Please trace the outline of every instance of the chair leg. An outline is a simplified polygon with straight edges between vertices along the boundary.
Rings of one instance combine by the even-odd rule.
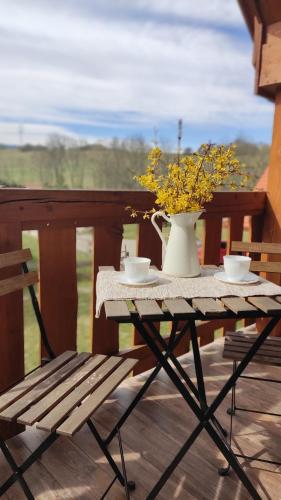
[[[28,500],[34,500],[34,496],[33,496],[29,487],[21,473],[20,469],[17,465],[11,453],[4,440],[0,439],[0,447],[4,455],[12,470],[16,475],[17,473],[17,478],[25,495]],[[6,490],[3,486],[2,484],[0,487],[0,496],[2,496]]]
[[[125,485],[126,499],[129,500],[130,500],[130,496],[129,491],[130,487],[127,480],[127,476],[125,462],[122,442],[121,435],[119,427],[117,431],[119,447],[121,460],[123,474]],[[132,487],[132,482],[131,484],[131,489]]]
[[[105,456],[115,475],[114,479],[112,481],[106,491],[103,495],[100,500],[102,500],[110,489],[114,483],[117,478],[121,485],[125,488],[127,499],[130,498],[127,496],[129,491],[133,491],[135,488],[135,481],[127,481],[124,457],[123,451],[122,442],[119,429],[117,429],[121,459],[122,468],[123,472],[123,476],[112,456],[108,450],[107,446],[97,430],[91,419],[88,419],[87,423],[99,446]]]
[[[228,408],[227,412],[230,416],[230,422],[229,441],[229,445],[231,449],[232,442],[233,422],[233,416],[235,415],[236,405],[236,384],[233,385],[231,392],[231,406],[232,407]],[[224,476],[228,475],[228,474],[230,470],[230,466],[228,463],[227,467],[223,467],[218,469],[218,471],[219,475]],[[235,372],[236,368],[236,361],[234,361],[233,364],[233,373]]]
[[[231,406],[232,407],[228,408],[227,412],[230,416],[234,416],[235,415],[236,407],[236,383],[232,388]],[[237,365],[236,361],[234,361],[233,364],[233,373],[236,371]]]

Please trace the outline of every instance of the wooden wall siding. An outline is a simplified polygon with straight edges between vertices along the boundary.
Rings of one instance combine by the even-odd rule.
[[[260,70],[259,83],[259,87],[266,87],[274,85],[280,85],[281,81],[281,68],[280,64],[281,48],[281,23],[280,21],[271,25],[267,26],[266,31],[266,43],[262,44],[262,49]]]
[[[25,230],[39,230],[40,274],[41,282],[40,297],[43,315],[56,351],[60,352],[67,348],[74,348],[76,343],[77,298],[76,255],[75,233],[77,227],[94,227],[94,249],[93,284],[99,265],[112,265],[119,268],[123,224],[139,223],[139,233],[137,246],[139,254],[150,256],[157,267],[161,267],[161,242],[153,228],[141,218],[133,220],[125,209],[129,204],[140,210],[151,208],[154,199],[150,193],[139,191],[57,191],[17,189],[2,189],[0,193],[0,251],[4,252],[21,248],[21,232]],[[265,193],[216,193],[213,200],[207,207],[202,217],[206,220],[208,238],[205,238],[205,261],[212,264],[218,262],[218,248],[214,243],[214,236],[219,243],[222,216],[241,222],[244,215],[256,217],[262,216],[265,204]],[[22,296],[20,292],[0,300],[0,313],[2,318],[0,365],[1,384],[3,388],[23,374],[24,366],[22,304]],[[103,353],[117,353],[119,349],[117,326],[103,318],[97,320],[93,318],[95,303],[94,293],[91,313],[93,329],[93,351]],[[141,359],[140,369],[142,370],[154,364],[154,360],[144,345],[133,345],[132,353]],[[212,341],[214,328],[223,326],[221,320],[213,324],[200,327],[201,344]],[[186,352],[189,348],[188,342],[183,342],[179,347],[179,352]],[[242,231],[233,224],[232,231]],[[137,344],[141,340],[136,337],[133,341]]]
[[[280,170],[281,159],[281,88],[276,97],[275,111],[273,128],[272,147],[271,145],[270,162],[268,180],[268,195],[266,207],[265,220],[263,228],[263,241],[281,243],[281,192],[280,188],[281,184],[281,168]],[[277,274],[272,278],[277,284],[281,284],[281,276]],[[275,261],[281,261],[281,256],[279,255],[270,256],[270,260]]]
[[[39,229],[40,295],[40,305],[44,321],[49,338],[55,354],[59,354],[67,350],[76,350],[77,311],[78,303],[76,265],[76,230],[72,228],[60,229],[47,229]]]
[[[253,62],[256,71],[255,78],[255,91],[260,95],[268,98],[274,101],[281,82],[280,60],[281,42],[281,3],[277,0],[238,0],[249,29],[253,38]]]
[[[280,87],[276,95],[275,106],[272,141],[269,164],[268,187],[268,191],[263,228],[262,241],[269,242],[281,243],[281,192],[280,188],[281,184],[281,170],[280,168],[281,156],[281,89]],[[268,277],[277,284],[281,284],[281,274],[269,274]],[[270,255],[270,261],[281,261],[281,255]],[[273,335],[281,336],[281,328],[277,326],[273,331]]]
[[[105,265],[110,265],[114,266],[116,270],[120,269],[120,262],[121,248],[123,233],[123,225],[117,222],[114,225],[100,226],[95,227],[94,232],[94,240],[93,249],[94,253],[93,282],[93,309],[92,320],[93,342],[93,352],[96,353],[111,354],[118,353],[119,349],[119,341],[118,326],[116,323],[107,321],[103,310],[100,318],[95,318],[94,315],[96,302],[95,281],[99,266]]]

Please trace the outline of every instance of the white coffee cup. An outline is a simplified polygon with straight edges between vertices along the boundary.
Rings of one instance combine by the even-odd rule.
[[[246,256],[234,255],[228,255],[223,257],[224,261],[224,269],[228,279],[235,281],[240,281],[249,273],[251,258]]]
[[[127,279],[133,282],[140,282],[144,280],[148,277],[150,264],[151,263],[151,259],[143,257],[128,257],[123,260],[125,272],[125,275]]]

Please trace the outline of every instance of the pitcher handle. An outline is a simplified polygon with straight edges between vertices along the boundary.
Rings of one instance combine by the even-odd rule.
[[[162,242],[164,249],[166,250],[167,245],[162,233],[162,232],[156,222],[155,219],[157,216],[161,216],[167,221],[170,223],[170,218],[162,211],[156,211],[151,217],[151,222],[156,230]]]

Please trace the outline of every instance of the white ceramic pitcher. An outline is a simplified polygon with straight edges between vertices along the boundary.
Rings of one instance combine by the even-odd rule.
[[[163,272],[169,275],[180,277],[195,277],[200,275],[200,268],[194,227],[196,222],[202,213],[202,211],[182,213],[167,216],[164,212],[160,211],[153,213],[151,221],[162,241],[165,257],[163,254]],[[171,224],[171,228],[168,242],[167,244],[160,229],[155,220],[156,216],[161,216]]]

